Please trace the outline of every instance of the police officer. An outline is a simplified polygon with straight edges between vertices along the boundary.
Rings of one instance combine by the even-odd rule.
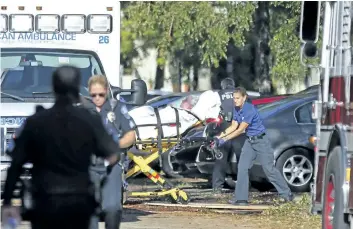
[[[221,136],[220,140],[221,144],[237,137],[245,131],[247,138],[244,144],[238,164],[237,182],[234,199],[230,201],[231,204],[240,205],[248,205],[249,179],[248,171],[252,166],[254,159],[258,158],[267,177],[277,190],[280,196],[286,201],[293,201],[293,195],[284,179],[274,165],[274,161],[273,150],[266,134],[266,130],[264,126],[257,110],[254,105],[246,101],[247,96],[246,89],[239,87],[234,90],[233,95],[235,106],[232,125],[227,129],[225,135]]]
[[[90,78],[88,84],[89,90],[92,100],[96,107],[108,132],[118,141],[121,148],[129,148],[135,141],[134,123],[132,119],[128,114],[128,110],[124,104],[118,101],[112,107],[111,101],[107,101],[108,85],[106,78],[100,75],[95,75]],[[123,183],[122,179],[123,171],[121,164],[114,166],[110,174],[106,177],[104,163],[101,158],[96,158],[91,169],[92,178],[96,184],[97,195],[101,196],[101,208],[105,217],[105,225],[107,229],[116,229],[120,227],[122,215],[122,191]],[[92,217],[90,225],[90,229],[98,229],[99,215],[97,214]],[[100,184],[103,177],[106,178],[101,190],[100,188]]]
[[[212,182],[213,192],[216,194],[221,193],[225,179],[227,167],[229,156],[229,152],[232,152],[232,141],[228,141],[219,148],[223,155],[220,159],[216,159],[214,166],[212,177]],[[225,125],[222,125],[223,129],[228,128],[231,124],[233,116],[234,105],[233,98],[233,94],[235,87],[235,81],[231,78],[226,78],[221,81],[221,89],[218,93],[220,97],[221,101],[221,108],[226,120],[225,121]]]
[[[32,228],[37,229],[88,228],[90,218],[96,206],[92,190],[92,185],[88,170],[92,153],[105,158],[109,161],[111,167],[118,162],[119,156],[116,152],[120,149],[119,144],[115,143],[102,124],[101,120],[85,109],[73,106],[79,99],[79,90],[81,78],[79,69],[69,66],[62,66],[53,73],[52,82],[56,100],[54,106],[49,109],[44,109],[27,118],[22,130],[14,140],[15,145],[10,153],[12,160],[7,176],[4,190],[3,220],[16,216],[11,205],[12,194],[15,188],[16,183],[21,173],[23,164],[30,161],[33,165],[31,182],[32,186],[31,191],[34,203],[31,215]]]

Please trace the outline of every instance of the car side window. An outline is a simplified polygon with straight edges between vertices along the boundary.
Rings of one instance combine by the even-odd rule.
[[[312,103],[308,103],[306,104],[301,106],[296,109],[295,113],[295,117],[297,121],[297,123],[305,124],[312,123],[314,124],[311,113]]]

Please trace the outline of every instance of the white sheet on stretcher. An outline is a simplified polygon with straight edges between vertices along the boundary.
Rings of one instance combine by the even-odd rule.
[[[145,139],[154,138],[158,137],[157,124],[157,119],[153,107],[149,106],[144,106],[133,109],[129,113],[131,117],[132,117],[137,125],[148,124],[154,124],[154,126],[138,127],[138,131],[140,139]],[[206,91],[200,95],[199,99],[195,106],[192,108],[190,112],[197,116],[201,120],[203,121],[208,118],[217,118],[219,114],[220,110],[221,101],[219,96],[217,92],[210,91]],[[179,119],[180,124],[179,131],[180,134],[186,131],[190,127],[195,124],[198,120],[195,116],[182,109],[178,109]],[[161,123],[176,123],[176,115],[175,111],[172,107],[168,106],[167,107],[159,109],[159,114],[161,119]],[[164,137],[173,137],[177,136],[177,127],[173,125],[174,126],[162,126],[163,133]]]

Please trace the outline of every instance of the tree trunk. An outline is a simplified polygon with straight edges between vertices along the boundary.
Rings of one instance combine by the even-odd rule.
[[[197,91],[198,90],[199,80],[198,74],[199,72],[199,68],[198,64],[194,64],[193,67],[193,79],[192,86],[194,91]]]
[[[155,80],[155,84],[154,89],[157,90],[158,90],[164,87],[164,71],[163,67],[157,64]],[[158,49],[157,54],[157,60],[160,57],[160,53]]]
[[[258,7],[255,12],[255,34],[257,41],[256,40],[255,70],[255,76],[256,78],[254,87],[258,89],[263,93],[272,93],[273,88],[269,73],[270,72],[271,58],[271,54],[269,45],[270,37],[270,21],[269,8],[270,2],[258,1]]]
[[[155,84],[154,89],[157,90],[163,88],[164,84],[164,71],[161,67],[157,65],[156,72]]]

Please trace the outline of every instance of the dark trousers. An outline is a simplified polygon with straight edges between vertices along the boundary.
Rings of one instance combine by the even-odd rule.
[[[101,209],[103,213],[105,221],[105,227],[108,229],[119,229],[121,223],[123,206],[122,208],[122,189],[123,185],[122,180],[122,168],[119,164],[115,164],[110,173],[107,176],[105,168],[101,169],[94,168],[90,168],[91,178],[95,185],[96,197],[100,203]],[[91,218],[90,223],[90,229],[99,229],[99,224],[100,218],[98,214],[94,214]],[[103,184],[102,183],[103,178],[105,180]]]
[[[39,199],[34,200],[35,204],[35,208],[32,214],[31,221],[32,229],[87,229],[89,224],[90,219],[97,205],[95,200],[93,196],[85,195],[72,194],[70,195],[58,195],[44,196]]]
[[[223,146],[219,150],[223,153],[223,157],[220,159],[216,159],[214,165],[212,176],[212,188],[215,189],[222,188],[225,181],[226,173],[228,166],[229,159],[231,155],[231,153],[234,153],[232,147],[233,143],[233,140],[232,140],[225,142]]]
[[[268,179],[274,186],[282,197],[287,198],[291,192],[288,186],[283,177],[279,171],[275,166],[274,161],[273,148],[272,150],[271,144],[266,135],[262,137],[264,138],[251,140],[247,139],[242,149],[240,158],[238,164],[237,182],[235,192],[235,196],[236,200],[248,200],[249,188],[249,170],[253,165],[253,161],[257,158],[261,164],[264,172]]]

